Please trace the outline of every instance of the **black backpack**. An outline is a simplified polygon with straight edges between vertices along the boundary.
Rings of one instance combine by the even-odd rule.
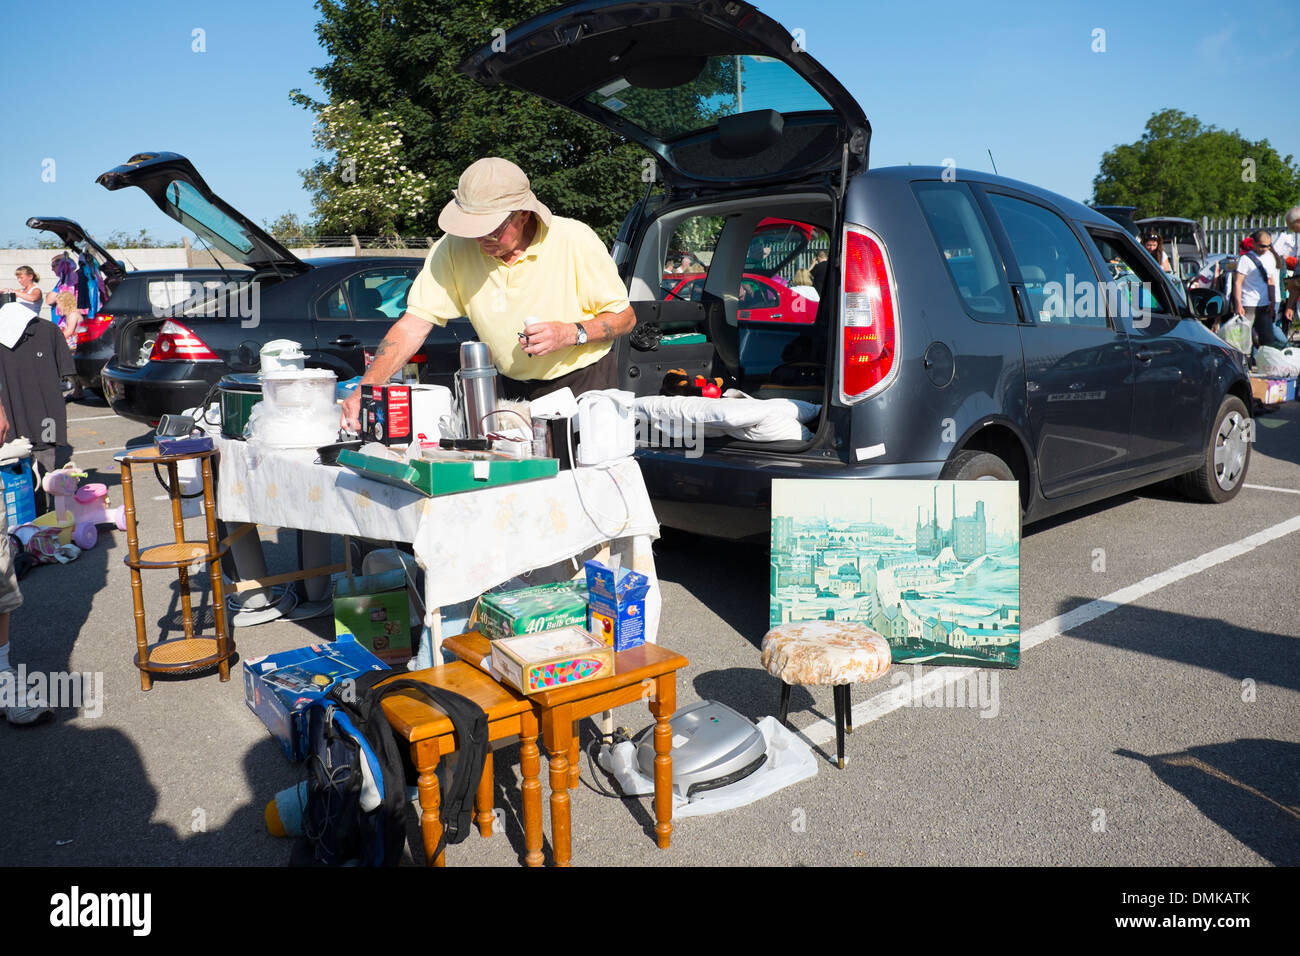
[[[445,830],[433,858],[448,844],[460,843],[470,833],[474,799],[488,748],[487,716],[479,706],[461,695],[412,679],[401,679],[376,687],[390,672],[374,671],[361,674],[351,683],[337,683],[323,699],[309,706],[304,716],[308,726],[307,796],[303,814],[303,835],[295,843],[290,865],[325,865],[398,866],[405,841],[406,777],[400,746],[379,704],[386,696],[403,691],[417,691],[450,717],[456,732],[459,756],[450,785],[442,792],[440,816]]]

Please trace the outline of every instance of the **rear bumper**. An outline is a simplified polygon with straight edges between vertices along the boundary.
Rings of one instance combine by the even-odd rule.
[[[926,480],[936,479],[944,466],[943,461],[846,465],[841,459],[818,457],[816,453],[792,458],[742,453],[707,453],[695,459],[680,454],[641,449],[636,455],[660,524],[710,536],[734,539],[767,537],[770,532],[771,483],[774,478]]]
[[[211,388],[228,370],[224,363],[214,363],[210,366],[198,363],[150,363],[135,369],[127,369],[111,362],[103,367],[101,374],[102,390],[113,411],[122,417],[148,424],[154,424],[165,414],[174,414],[201,404]]]

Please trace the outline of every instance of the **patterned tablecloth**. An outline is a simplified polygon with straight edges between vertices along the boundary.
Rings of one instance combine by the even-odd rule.
[[[220,456],[217,502],[221,520],[412,543],[417,561],[425,571],[426,625],[440,647],[440,620],[436,609],[477,597],[480,593],[529,572],[529,582],[544,583],[583,575],[583,561],[607,549],[626,566],[647,575],[652,583],[645,610],[647,640],[656,641],[661,602],[651,547],[659,528],[637,463],[630,457],[606,467],[563,471],[553,478],[434,497],[368,479],[346,468],[315,465],[316,450],[268,450],[252,443],[216,438]]]

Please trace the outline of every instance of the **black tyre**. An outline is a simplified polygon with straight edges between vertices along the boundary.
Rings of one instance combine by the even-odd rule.
[[[1248,469],[1253,423],[1250,414],[1243,402],[1234,396],[1228,395],[1221,404],[1204,453],[1202,465],[1196,470],[1180,476],[1174,482],[1181,494],[1195,500],[1210,503],[1221,503],[1231,500],[1240,490]]]
[[[1010,467],[1000,458],[990,453],[977,451],[963,451],[956,455],[946,463],[939,477],[943,480],[1000,480],[1013,481],[1017,478]]]

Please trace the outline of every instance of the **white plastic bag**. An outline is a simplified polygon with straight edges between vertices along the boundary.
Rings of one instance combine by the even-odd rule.
[[[1263,373],[1284,378],[1296,377],[1300,372],[1291,359],[1280,350],[1269,346],[1262,346],[1256,351],[1255,360],[1257,369]]]
[[[1284,359],[1289,365],[1291,369],[1291,374],[1287,377],[1295,377],[1300,376],[1300,349],[1293,347],[1288,347],[1280,350]]]
[[[1252,344],[1252,334],[1251,327],[1242,316],[1234,315],[1221,324],[1218,335],[1227,343],[1244,355],[1249,355]]]

